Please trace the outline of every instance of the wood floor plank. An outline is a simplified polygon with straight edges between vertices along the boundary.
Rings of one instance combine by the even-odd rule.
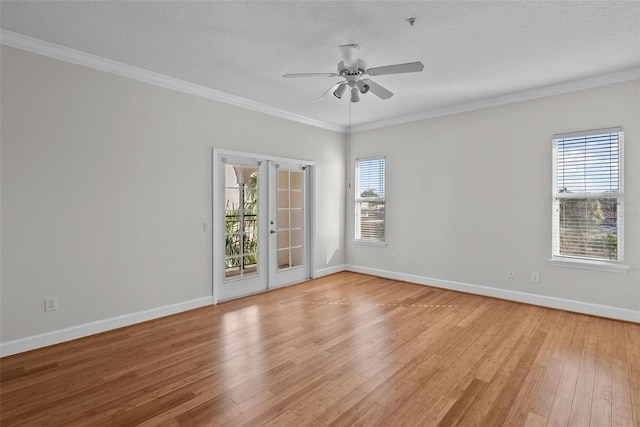
[[[547,419],[534,413],[529,413],[525,421],[524,426],[525,427],[545,427],[547,424]]]
[[[455,402],[438,422],[438,427],[445,426],[451,426],[462,425],[462,421],[469,412],[470,412],[473,405],[480,397],[484,391],[488,387],[488,383],[474,378],[467,386],[462,394],[455,399]]]
[[[640,364],[631,362],[632,361],[636,361],[640,359],[640,328],[630,327],[636,325],[628,325],[624,324],[627,347],[628,360],[630,361],[629,366],[629,374],[631,398],[631,402],[633,414],[633,417],[637,423],[640,418]]]
[[[532,412],[546,418],[548,417],[555,398],[561,375],[563,366],[563,361],[552,358],[545,371],[545,375],[539,388],[536,397],[535,403],[532,409]]]
[[[0,359],[0,425],[5,426],[57,425],[64,426],[261,426],[568,426],[640,426],[640,325],[620,322],[358,274],[344,272],[278,290],[185,312],[54,346]]]
[[[545,427],[547,424],[547,420],[545,417],[541,417],[540,415],[535,414],[532,412],[530,412],[524,424],[524,427]]]
[[[590,421],[595,379],[596,361],[595,355],[591,352],[591,341],[587,323],[586,321],[584,325],[586,338],[584,345],[582,357],[578,371],[578,375],[576,379],[576,383],[571,412],[569,420],[569,426],[583,427],[591,424]]]
[[[571,411],[572,399],[567,398],[557,395],[552,405],[549,416],[547,419],[547,427],[566,427],[568,424]]]

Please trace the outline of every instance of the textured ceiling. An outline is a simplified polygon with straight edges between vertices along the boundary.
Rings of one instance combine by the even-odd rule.
[[[371,67],[422,60],[426,69],[421,73],[380,76],[372,78],[396,94],[385,102],[368,93],[352,108],[352,124],[365,124],[432,111],[640,67],[640,1],[428,1],[424,2],[314,1],[196,1],[3,1],[0,5],[1,25],[3,29],[33,37],[190,82],[261,103],[320,122],[344,126],[349,121],[347,97],[316,102],[316,98],[330,87],[338,78],[282,79],[284,73],[334,72],[340,59],[338,44],[360,43],[360,56]],[[411,17],[418,18],[413,28],[405,20]]]

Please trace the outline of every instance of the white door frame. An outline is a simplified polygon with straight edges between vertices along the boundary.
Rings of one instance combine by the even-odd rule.
[[[212,283],[213,303],[217,304],[221,299],[221,293],[224,282],[224,260],[225,256],[224,239],[218,236],[224,236],[224,209],[220,208],[224,203],[224,191],[219,190],[220,185],[224,188],[225,172],[223,159],[229,157],[238,157],[258,159],[265,162],[270,161],[276,163],[295,163],[306,166],[309,170],[308,187],[308,220],[309,226],[306,232],[309,241],[306,261],[309,266],[309,278],[316,278],[316,218],[315,211],[316,203],[315,180],[315,162],[311,161],[229,150],[213,148],[212,154]],[[268,213],[270,208],[266,205],[264,212]]]

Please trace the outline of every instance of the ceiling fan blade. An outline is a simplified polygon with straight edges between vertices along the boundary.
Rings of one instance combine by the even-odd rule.
[[[344,66],[351,68],[356,68],[358,65],[358,52],[359,46],[354,44],[350,44],[346,45],[340,45],[339,47]]]
[[[371,92],[382,99],[387,99],[393,96],[393,93],[388,90],[380,85],[368,79],[362,79],[362,82],[369,86],[369,91]]]
[[[297,74],[285,74],[284,73],[283,78],[290,78],[309,77],[336,77],[339,75],[335,73],[299,73]]]
[[[424,65],[420,62],[410,62],[412,63],[398,64],[386,66],[376,67],[368,69],[366,73],[372,76],[384,75],[393,74],[413,72],[418,72],[423,71]]]

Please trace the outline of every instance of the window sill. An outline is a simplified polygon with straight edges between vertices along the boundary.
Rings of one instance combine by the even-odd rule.
[[[566,267],[591,270],[620,273],[625,273],[629,270],[629,266],[621,263],[587,260],[564,258],[553,258],[548,260],[552,266]]]
[[[354,243],[358,245],[368,246],[385,247],[387,246],[386,242],[374,242],[358,240],[354,240]]]

